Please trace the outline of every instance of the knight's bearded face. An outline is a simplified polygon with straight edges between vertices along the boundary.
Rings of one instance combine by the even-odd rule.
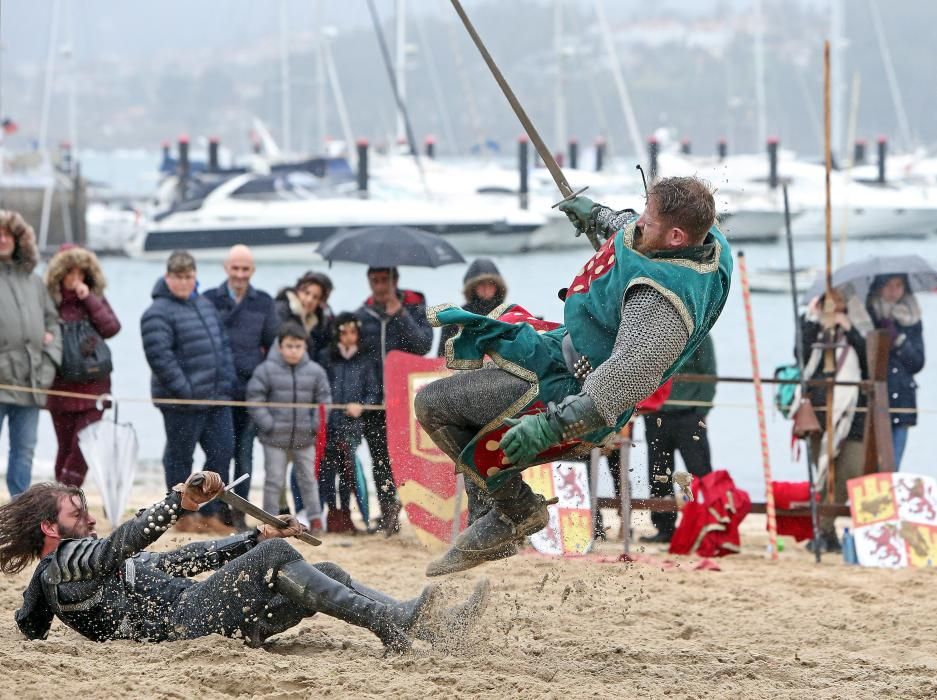
[[[59,501],[59,510],[56,522],[59,539],[79,539],[87,537],[98,537],[95,530],[96,520],[91,514],[84,500],[74,495],[63,495]]]
[[[648,198],[646,208],[636,223],[633,249],[640,253],[645,254],[670,248],[668,241],[669,227],[663,221],[658,210],[657,198],[653,195]]]

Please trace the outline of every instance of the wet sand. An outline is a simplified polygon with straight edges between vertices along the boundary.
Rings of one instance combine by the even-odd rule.
[[[789,544],[779,563],[764,559],[763,518],[747,519],[742,554],[717,561],[720,571],[697,570],[698,559],[675,559],[654,552],[637,564],[615,563],[620,543],[604,543],[590,557],[560,561],[528,553],[444,580],[453,597],[467,594],[476,579],[485,574],[492,583],[492,601],[482,622],[460,650],[443,652],[418,643],[411,654],[385,657],[380,643],[368,632],[318,614],[261,648],[249,650],[241,641],[214,636],[193,641],[158,644],[89,642],[56,621],[47,640],[32,643],[21,636],[12,620],[30,573],[0,578],[0,667],[5,672],[0,696],[22,698],[74,696],[101,698],[135,697],[206,698],[241,696],[265,698],[333,697],[338,698],[548,697],[737,698],[937,698],[937,604],[935,571],[887,571],[848,567],[832,556],[818,568],[801,546]],[[327,536],[323,547],[297,546],[309,560],[333,560],[363,581],[399,596],[412,596],[427,582],[422,571],[431,556],[407,529],[399,538]],[[193,537],[168,533],[153,549],[182,545]]]

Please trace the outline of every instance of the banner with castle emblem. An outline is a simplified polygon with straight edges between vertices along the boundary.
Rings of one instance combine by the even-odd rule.
[[[530,467],[522,473],[523,480],[537,493],[541,494],[547,499],[557,497],[559,502],[548,507],[550,519],[547,527],[529,538],[532,545],[538,552],[551,555],[580,555],[588,552],[592,544],[592,519],[590,507],[590,494],[587,464],[580,462],[553,462]]]
[[[425,546],[435,549],[444,548],[467,524],[467,502],[461,482],[461,477],[457,478],[452,461],[433,442],[416,420],[414,408],[414,397],[423,386],[437,379],[451,374],[442,358],[426,358],[393,350],[387,356],[385,362],[385,396],[388,448],[393,473],[404,510],[419,539]]]
[[[880,473],[849,480],[847,485],[853,522],[856,550],[859,563],[864,566],[889,568],[914,567],[929,567],[937,565],[937,480],[927,476],[904,473]]]

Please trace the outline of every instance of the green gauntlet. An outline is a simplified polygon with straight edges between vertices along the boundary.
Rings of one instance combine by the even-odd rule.
[[[512,426],[501,439],[500,447],[511,464],[522,467],[530,464],[541,452],[562,442],[576,438],[605,426],[605,422],[590,396],[584,393],[568,396],[558,404],[550,403],[547,411],[536,414],[526,415],[519,419],[506,419],[505,424]]]
[[[578,196],[558,204],[558,209],[567,215],[570,221],[577,230],[577,235],[590,232],[595,228],[595,221],[592,215],[592,210],[596,206],[594,201],[587,197],[583,196]]]

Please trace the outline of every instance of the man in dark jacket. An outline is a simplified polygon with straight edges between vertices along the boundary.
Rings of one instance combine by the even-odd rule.
[[[688,406],[679,402],[695,402],[711,404],[715,395],[715,383],[685,382],[674,380],[667,402],[660,410],[644,416],[648,456],[648,478],[652,498],[673,498],[672,474],[675,470],[674,452],[679,451],[688,472],[698,478],[710,473],[712,469],[707,430],[705,422],[710,406]],[[697,350],[681,368],[680,373],[716,376],[717,371],[714,345],[711,335],[707,335]],[[677,512],[652,512],[651,519],[658,531],[656,535],[641,538],[643,542],[669,543],[676,526]]]
[[[220,315],[227,332],[236,373],[236,383],[233,399],[244,400],[247,383],[257,366],[261,363],[276,340],[278,321],[273,299],[269,294],[253,287],[249,282],[255,270],[253,255],[247,246],[238,244],[231,248],[224,264],[227,280],[218,287],[206,291],[204,296],[214,304]],[[246,499],[249,492],[254,440],[257,431],[246,407],[231,407],[234,436],[234,481],[246,473],[249,477],[235,487],[235,493]],[[243,516],[234,512],[236,529],[244,530]]]
[[[388,351],[397,350],[423,356],[432,349],[433,333],[426,316],[426,304],[424,295],[418,292],[398,289],[399,273],[397,268],[369,268],[367,273],[372,296],[354,313],[361,323],[360,331],[362,347],[377,369],[381,384],[378,400],[383,401],[383,364]],[[386,412],[382,411],[366,411],[363,417],[363,430],[372,458],[374,479],[382,514],[378,526],[388,535],[398,531],[399,504],[387,446]]]
[[[151,642],[199,638],[211,634],[240,637],[251,647],[319,612],[372,631],[390,651],[405,651],[414,639],[446,644],[462,640],[487,605],[489,585],[482,579],[467,602],[440,611],[441,592],[432,585],[412,600],[400,601],[357,582],[339,566],[325,561],[310,565],[284,538],[301,534],[304,528],[291,517],[283,529],[265,525],[249,532],[210,542],[197,541],[175,550],[158,552],[144,551],[185,515],[220,493],[223,483],[218,473],[205,472],[202,481],[176,485],[163,500],[141,511],[101,540],[81,489],[53,483],[38,484],[0,509],[0,572],[14,574],[40,559],[14,618],[21,632],[30,640],[45,639],[55,617],[88,639],[101,642],[117,639]],[[189,578],[210,571],[214,573],[201,580]]]
[[[235,372],[227,335],[218,312],[210,301],[196,292],[196,267],[194,259],[187,251],[176,251],[168,258],[166,275],[158,281],[152,293],[153,302],[141,318],[141,331],[145,354],[152,372],[151,393],[154,399],[232,400],[235,386]],[[227,472],[233,455],[234,439],[230,407],[222,406],[160,404],[167,437],[163,458],[167,488],[186,480],[192,470],[194,449],[198,443],[206,454],[205,470]],[[196,528],[222,532],[230,531],[219,516],[220,508],[217,503],[211,503],[202,511],[205,515],[200,523],[194,515],[179,523],[184,531]]]

